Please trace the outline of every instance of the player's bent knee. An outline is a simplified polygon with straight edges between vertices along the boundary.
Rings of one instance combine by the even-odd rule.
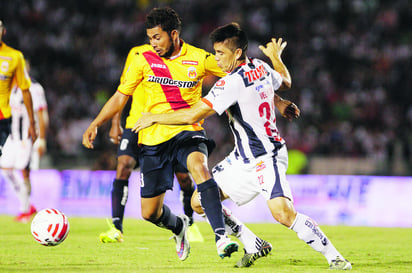
[[[290,227],[294,221],[296,216],[296,211],[291,201],[288,199],[284,197],[276,197],[278,198],[271,199],[268,203],[270,209],[272,214],[276,221],[288,227]]]
[[[136,162],[132,157],[126,156],[121,156],[118,158],[117,171],[117,175],[116,175],[118,179],[128,179],[130,176],[132,171],[136,164]]]

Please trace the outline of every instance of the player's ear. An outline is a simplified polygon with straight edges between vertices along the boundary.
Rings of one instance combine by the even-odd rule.
[[[179,34],[180,33],[176,30],[172,30],[170,33],[170,35],[172,39],[172,40],[178,38]]]
[[[239,60],[241,58],[243,51],[241,48],[237,48],[235,51],[235,56],[236,60]]]

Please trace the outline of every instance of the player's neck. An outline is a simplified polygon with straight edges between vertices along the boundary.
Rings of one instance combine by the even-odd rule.
[[[181,39],[178,39],[175,44],[175,49],[172,54],[171,53],[170,59],[174,59],[180,56],[182,48],[183,42]]]

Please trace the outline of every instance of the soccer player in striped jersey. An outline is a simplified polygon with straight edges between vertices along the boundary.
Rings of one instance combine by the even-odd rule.
[[[24,104],[27,110],[30,119],[28,130],[28,134],[33,143],[36,138],[35,123],[33,111],[32,98],[29,89],[31,85],[31,81],[26,69],[25,61],[22,53],[19,51],[5,44],[3,40],[6,30],[2,20],[0,20],[0,155],[1,155],[4,143],[10,133],[11,115],[11,109],[9,103],[9,99],[11,91],[15,83],[22,91]]]
[[[0,159],[0,164],[4,178],[12,185],[17,195],[20,202],[20,213],[15,219],[16,221],[26,223],[30,221],[32,215],[36,212],[36,208],[30,202],[31,185],[30,178],[30,169],[39,169],[39,163],[40,157],[44,155],[46,148],[46,134],[48,126],[48,122],[47,103],[43,87],[37,82],[33,81],[30,90],[33,100],[33,108],[35,115],[37,133],[40,137],[33,144],[28,134],[28,129],[30,121],[26,108],[23,101],[23,91],[15,84],[10,95],[10,104],[12,116],[11,129],[11,133],[5,143],[2,156]],[[29,62],[26,61],[28,73],[30,70]]]
[[[169,8],[155,8],[148,15],[146,19],[146,32],[151,45],[142,45],[129,66],[125,78],[120,84],[117,91],[106,103],[98,115],[83,134],[83,145],[88,148],[93,148],[93,143],[99,126],[110,119],[123,108],[129,97],[135,92],[144,92],[144,110],[156,113],[172,112],[184,108],[188,108],[200,100],[202,81],[206,75],[214,75],[221,76],[225,75],[217,65],[213,55],[203,50],[185,43],[180,37],[181,22],[179,17],[175,11]],[[223,258],[238,250],[238,244],[230,240],[225,232],[225,227],[218,188],[208,169],[207,158],[209,150],[213,146],[199,123],[182,126],[170,126],[158,125],[143,131],[139,133],[139,141],[142,145],[141,172],[141,205],[143,218],[160,227],[167,228],[173,232],[176,243],[176,251],[179,259],[185,260],[190,252],[190,245],[187,238],[188,223],[189,219],[185,215],[175,216],[163,201],[165,192],[173,188],[174,168],[177,164],[181,164],[189,171],[197,185],[197,189],[201,197],[203,207],[214,232],[218,255]]]
[[[235,22],[218,28],[212,32],[211,37],[218,65],[225,71],[230,72],[227,76],[219,80],[205,97],[190,108],[177,111],[172,113],[158,114],[146,113],[135,125],[133,130],[138,131],[152,125],[166,124],[170,125],[174,124],[178,125],[191,124],[216,113],[220,115],[227,112],[229,116],[230,125],[235,141],[235,147],[231,154],[213,168],[213,174],[225,198],[229,197],[240,206],[254,199],[259,194],[263,195],[273,216],[278,222],[295,231],[300,239],[325,256],[331,269],[351,270],[351,264],[339,253],[314,220],[303,214],[296,211],[293,205],[293,198],[286,176],[288,161],[285,141],[280,135],[276,126],[275,105],[279,105],[279,97],[275,96],[275,91],[290,88],[291,84],[290,74],[280,58],[286,44],[282,39],[273,39],[266,47],[260,46],[261,50],[271,59],[274,69],[264,62],[258,59],[249,59],[246,55],[248,42],[245,34]],[[236,265],[240,267],[250,266],[257,258],[264,256],[265,252],[250,252],[246,249],[245,255]],[[290,117],[297,117],[300,113],[295,109]],[[193,198],[194,207],[197,199]]]

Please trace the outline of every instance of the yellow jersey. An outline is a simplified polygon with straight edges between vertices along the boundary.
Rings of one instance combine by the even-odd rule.
[[[125,128],[131,129],[139,118],[140,118],[142,114],[141,114],[144,110],[144,91],[138,91],[139,88],[141,88],[141,85],[138,85],[135,91],[134,93],[133,91],[131,106],[128,117],[126,119],[126,123]],[[128,54],[124,67],[120,80],[121,84],[124,80],[129,67],[133,59],[133,58],[139,51],[140,46],[136,46],[131,49]]]
[[[25,61],[22,53],[19,51],[6,45],[3,41],[0,45],[0,120],[2,119],[11,118],[11,109],[9,103],[10,94],[13,86],[15,83],[20,89],[24,90],[30,88],[31,84],[30,78],[26,69]]]
[[[144,45],[137,47],[136,51],[123,79],[118,87],[118,91],[126,95],[133,95],[133,102],[128,121],[134,120],[133,124],[127,124],[126,127],[133,126],[137,118],[141,116],[141,107],[138,106],[133,108],[133,103],[138,103],[137,96],[141,99],[144,93],[144,112],[159,113],[165,113],[174,111],[180,109],[190,107],[201,99],[203,78],[208,75],[213,75],[222,77],[226,75],[217,65],[214,55],[202,49],[197,48],[183,42],[180,54],[171,58],[163,58],[157,55],[150,45]],[[170,139],[183,131],[198,131],[203,129],[199,123],[191,125],[162,125],[156,124],[139,132],[139,143],[146,145],[157,145]],[[141,94],[134,94],[137,92]]]

